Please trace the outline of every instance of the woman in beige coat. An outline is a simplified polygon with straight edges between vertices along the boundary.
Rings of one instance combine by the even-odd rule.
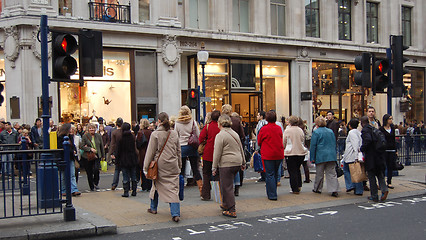
[[[151,134],[146,153],[144,163],[144,173],[146,174],[151,161],[158,161],[158,177],[153,183],[150,194],[151,202],[150,207],[147,211],[153,214],[157,214],[158,198],[160,198],[164,202],[169,203],[173,222],[178,222],[180,219],[179,186],[179,174],[182,166],[181,155],[181,149],[177,132],[170,130],[169,116],[163,112],[158,115],[158,129]]]
[[[220,131],[216,136],[214,146],[212,171],[214,177],[217,173],[217,169],[219,169],[220,186],[223,200],[223,205],[219,206],[223,209],[222,215],[236,218],[235,200],[234,193],[233,184],[235,176],[241,168],[243,171],[245,167],[245,162],[243,150],[241,142],[237,133],[231,129],[232,122],[230,117],[225,114],[219,117],[219,127]]]

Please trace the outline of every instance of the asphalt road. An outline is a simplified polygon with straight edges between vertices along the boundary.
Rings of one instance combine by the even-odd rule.
[[[366,203],[340,206],[328,208],[250,218],[242,219],[232,219],[222,222],[178,227],[174,228],[145,231],[92,238],[91,239],[167,239],[175,240],[188,239],[264,239],[351,239],[402,239],[406,240],[413,239],[425,239],[426,233],[426,195],[396,199],[382,203]]]

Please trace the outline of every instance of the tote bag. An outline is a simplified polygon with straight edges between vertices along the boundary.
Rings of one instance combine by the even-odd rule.
[[[351,177],[351,181],[354,183],[359,183],[367,180],[364,164],[358,161],[354,161],[356,162],[349,164],[349,168]]]

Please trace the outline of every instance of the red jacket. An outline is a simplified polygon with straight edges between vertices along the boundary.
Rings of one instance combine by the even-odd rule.
[[[262,127],[258,134],[257,141],[258,139],[258,144],[261,148],[261,154],[262,160],[283,160],[284,158],[283,134],[281,127],[273,123],[269,123]]]
[[[206,145],[204,149],[203,158],[203,160],[208,161],[213,161],[213,157],[214,145],[216,135],[220,132],[217,121],[212,121],[212,122],[205,126],[202,130],[199,137],[199,141],[200,143],[207,139],[207,141]],[[207,131],[207,127],[208,125],[208,129]]]

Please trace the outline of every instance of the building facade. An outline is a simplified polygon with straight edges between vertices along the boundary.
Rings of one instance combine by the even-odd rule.
[[[363,89],[354,83],[354,57],[363,52],[372,52],[378,57],[385,57],[391,35],[403,35],[405,44],[410,47],[404,53],[410,60],[405,64],[411,71],[403,77],[408,90],[403,98],[392,98],[392,113],[396,122],[406,119],[425,120],[425,102],[426,34],[424,23],[426,19],[426,2],[421,0],[219,0],[54,0],[2,0],[0,23],[0,80],[5,86],[5,100],[0,108],[0,116],[12,122],[31,123],[41,115],[39,100],[41,95],[40,44],[37,38],[41,15],[47,14],[49,29],[76,33],[82,28],[103,31],[103,55],[104,77],[85,78],[85,84],[81,87],[76,83],[50,83],[50,94],[52,98],[52,118],[57,122],[86,122],[94,115],[110,121],[122,116],[125,121],[154,117],[163,110],[171,115],[176,115],[181,105],[186,103],[187,89],[202,87],[202,70],[196,55],[203,43],[210,56],[205,67],[206,96],[212,99],[206,103],[207,112],[218,108],[229,102],[245,121],[255,125],[257,111],[273,109],[281,116],[297,115],[307,120],[310,125],[316,116],[325,114],[329,110],[333,110],[337,118],[345,120],[361,116],[369,105],[375,106],[378,118],[387,112],[387,94],[372,95],[369,89]],[[399,102],[408,100],[411,109],[401,111]],[[312,97],[302,101],[302,93],[312,93]],[[78,79],[77,73],[72,79]]]

